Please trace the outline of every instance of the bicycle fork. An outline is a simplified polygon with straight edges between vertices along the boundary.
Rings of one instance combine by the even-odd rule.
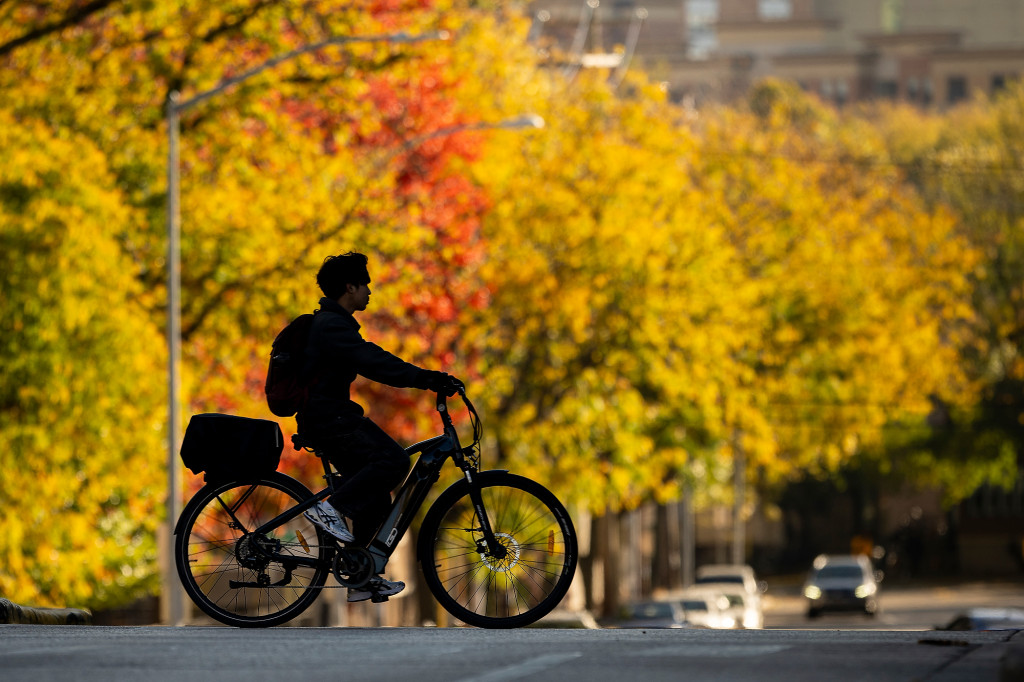
[[[483,536],[482,541],[478,541],[477,548],[481,554],[488,554],[497,560],[504,559],[507,554],[508,550],[497,538],[492,528],[484,505],[480,485],[474,480],[471,469],[465,468],[464,472],[466,480],[469,485],[470,498],[480,525],[479,529]]]

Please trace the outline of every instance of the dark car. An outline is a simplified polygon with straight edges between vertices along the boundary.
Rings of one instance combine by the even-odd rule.
[[[861,555],[820,555],[816,559],[805,583],[803,593],[807,600],[807,616],[813,618],[826,611],[857,610],[873,617],[878,610],[878,585],[874,571],[868,558]]]
[[[942,630],[957,631],[1010,630],[1024,630],[1024,609],[1010,608],[974,608],[956,616],[953,620],[944,627],[936,628]]]
[[[639,628],[647,629],[664,628],[680,628],[689,627],[686,621],[684,612],[680,605],[674,602],[666,601],[643,601],[624,605],[620,611],[615,627],[632,629]]]

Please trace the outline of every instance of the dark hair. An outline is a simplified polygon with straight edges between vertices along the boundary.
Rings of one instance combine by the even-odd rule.
[[[332,300],[337,300],[345,293],[347,284],[358,286],[369,284],[371,280],[367,270],[368,259],[364,254],[349,252],[341,255],[327,257],[317,274],[317,283],[326,297]]]

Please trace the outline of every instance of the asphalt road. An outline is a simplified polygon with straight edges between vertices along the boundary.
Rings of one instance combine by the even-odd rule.
[[[505,680],[615,682],[626,680],[762,680],[767,681],[838,680],[907,681],[998,680],[1000,657],[1009,649],[1012,632],[932,633],[897,631],[866,631],[556,630],[536,629],[493,631],[464,628],[287,628],[248,630],[214,627],[123,627],[0,625],[0,679],[11,682],[141,680],[160,682],[299,680],[454,682],[497,682]]]
[[[244,630],[222,627],[135,627],[0,625],[0,682],[143,680],[155,682],[369,680],[432,682],[498,682],[506,680],[613,682],[644,682],[662,680],[757,680],[794,682],[828,680],[916,681],[997,680],[1006,673],[1005,654],[1024,666],[1024,632],[938,632],[930,629],[971,606],[1024,606],[1022,585],[980,583],[953,586],[889,587],[881,592],[881,611],[874,619],[857,614],[831,614],[809,621],[798,585],[770,587],[766,600],[766,630],[754,631],[667,630],[570,630],[538,629],[491,631],[468,628],[277,628],[266,630]],[[1004,679],[1024,680],[1024,667]]]

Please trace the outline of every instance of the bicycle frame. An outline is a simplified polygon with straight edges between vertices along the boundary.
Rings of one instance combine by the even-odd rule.
[[[500,558],[503,548],[495,538],[484,510],[479,490],[472,476],[476,468],[466,457],[460,443],[457,431],[448,412],[446,397],[438,393],[436,405],[444,426],[444,433],[411,446],[405,450],[411,456],[420,455],[395,497],[388,515],[367,549],[373,558],[375,574],[382,573],[398,544],[408,530],[433,485],[438,481],[443,464],[449,457],[461,469],[470,485],[471,498],[480,520],[482,530],[489,551]],[[317,451],[324,465],[328,487],[302,503],[291,508],[255,529],[253,534],[262,534],[294,518],[320,501],[330,496],[334,492],[333,474],[326,456]],[[318,562],[315,558],[289,557],[289,561],[297,565],[315,566]],[[233,519],[233,510],[228,510]],[[466,395],[460,392],[464,401]]]
[[[443,434],[421,442],[405,449],[410,456],[420,453],[419,458],[397,494],[386,519],[367,548],[373,557],[375,572],[379,574],[383,572],[388,560],[407,531],[434,484],[439,480],[441,467],[449,457],[461,469],[471,488],[473,502],[480,518],[483,532],[490,550],[496,553],[503,549],[494,537],[485,513],[479,491],[473,478],[476,466],[465,458],[465,450],[461,447],[458,435],[447,408],[447,397],[438,393],[436,407],[444,426]],[[460,391],[463,400],[472,408],[464,393]]]

